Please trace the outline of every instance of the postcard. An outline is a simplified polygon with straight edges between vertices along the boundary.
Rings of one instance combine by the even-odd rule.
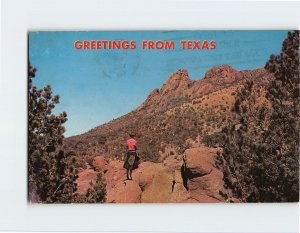
[[[28,35],[28,202],[32,204],[63,203],[195,203],[299,202],[299,31],[278,30],[224,31],[176,31],[31,31]]]

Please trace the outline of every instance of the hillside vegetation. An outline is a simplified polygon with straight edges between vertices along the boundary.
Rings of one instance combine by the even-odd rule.
[[[148,97],[143,104],[133,111],[117,119],[95,128],[84,134],[68,138],[65,142],[66,147],[75,151],[85,158],[90,156],[103,155],[110,157],[121,158],[126,151],[125,144],[129,131],[135,131],[139,146],[140,153],[144,161],[160,162],[160,154],[165,153],[165,148],[172,148],[175,153],[181,153],[190,146],[188,141],[200,142],[203,136],[212,133],[216,130],[220,130],[229,117],[236,93],[240,86],[248,80],[253,80],[258,86],[262,86],[267,83],[271,76],[266,70],[262,69],[251,71],[237,71],[229,66],[225,65],[211,69],[207,72],[204,78],[198,81],[193,81],[189,79],[188,74],[186,70],[180,70],[171,75],[161,89],[154,90]]]

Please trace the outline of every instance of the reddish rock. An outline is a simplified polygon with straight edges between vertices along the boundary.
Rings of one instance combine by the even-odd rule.
[[[146,171],[142,177],[141,175],[140,184],[144,182],[146,183],[143,187],[143,191],[141,201],[143,203],[168,203],[172,202],[172,192],[173,182],[174,178],[172,173],[168,172],[167,170],[162,167],[156,166],[148,175]],[[147,177],[147,179],[144,178]]]
[[[210,148],[203,146],[200,147],[186,150],[185,154],[186,154],[185,160],[187,180],[187,184],[191,198],[192,198],[200,202],[215,202],[226,201],[220,193],[226,193],[224,186],[223,178],[223,174],[220,170],[215,167],[215,161],[218,148]]]
[[[174,186],[171,198],[171,202],[174,203],[181,203],[188,202],[186,201],[190,198],[190,194],[181,183],[176,183]]]
[[[222,172],[216,169],[214,169],[210,174],[205,176],[193,178],[188,180],[188,186],[191,191],[196,190],[202,190],[207,194],[213,196],[217,198],[221,198],[220,194],[220,190],[222,193],[224,189],[223,175]]]
[[[167,170],[171,172],[175,172],[175,170],[180,168],[182,164],[182,161],[178,160],[177,157],[178,156],[170,156],[166,158],[163,162],[163,164],[166,169]]]
[[[93,164],[94,166],[104,172],[108,171],[107,170],[107,162],[105,157],[103,156],[96,156],[94,159]]]
[[[108,190],[107,194],[107,198],[106,202],[109,203],[140,203],[141,201],[141,194],[142,192],[137,182],[131,180],[127,180],[125,181],[121,181],[115,185],[112,189]]]
[[[160,90],[161,95],[164,96],[168,93],[172,92],[173,96],[174,94],[178,95],[182,95],[182,91],[183,92],[189,88],[189,84],[190,85],[194,82],[189,78],[188,71],[186,70],[178,70],[170,76],[166,82],[163,85]]]
[[[192,199],[197,202],[202,203],[214,203],[225,202],[220,200],[219,200],[213,197],[209,196],[208,195],[195,192],[193,192],[190,194],[191,198],[189,199]]]
[[[228,65],[221,65],[219,66],[213,67],[212,69],[208,70],[205,74],[204,79],[208,79],[216,77],[217,78],[222,78],[231,76],[235,75],[238,71],[232,67]]]
[[[95,164],[100,167],[107,167],[107,172],[104,174],[106,185],[107,194],[106,201],[108,203],[192,203],[199,202],[204,203],[221,202],[225,202],[224,195],[226,191],[223,185],[223,174],[215,166],[215,159],[218,149],[201,146],[201,147],[186,150],[185,155],[185,170],[181,170],[183,162],[181,156],[170,156],[161,163],[144,162],[140,164],[138,168],[133,171],[133,180],[126,180],[126,169],[123,168],[123,161],[114,160],[107,162],[100,156],[95,159]],[[79,177],[77,180],[78,189],[77,193],[84,194],[90,186],[90,182],[96,178],[97,172],[91,169],[86,169],[79,173]]]
[[[123,161],[117,160],[111,160],[110,162],[109,160],[108,167],[108,168],[113,169],[121,169],[123,168],[124,170],[123,165],[124,164]]]
[[[161,163],[151,163],[151,165],[149,165],[143,169],[139,168],[141,170],[139,178],[139,184],[141,188],[143,191],[152,183],[155,176],[155,175],[163,170],[163,167]]]
[[[180,167],[178,170],[177,168],[173,174],[173,178],[174,182],[173,181],[172,195],[171,202],[178,203],[183,203],[188,202],[189,198],[190,198],[190,194],[189,192],[184,185],[183,180],[181,174]]]
[[[106,167],[107,171],[104,175],[106,184],[107,196],[107,203],[190,203],[199,202],[203,203],[222,202],[228,201],[224,197],[228,193],[224,186],[222,172],[215,167],[215,160],[218,149],[201,146],[200,147],[186,150],[184,159],[186,169],[181,169],[183,162],[182,157],[178,156],[168,156],[162,163],[144,162],[140,164],[138,168],[133,171],[133,180],[126,180],[126,169],[123,168],[123,161],[113,160],[107,163],[102,156],[95,158],[95,164],[100,167]],[[87,169],[79,173],[79,178],[77,179],[78,189],[77,193],[84,194],[90,186],[89,183],[96,178],[97,172],[91,169]]]
[[[81,194],[85,194],[88,189],[90,186],[90,182],[94,180],[95,180],[96,176],[97,176],[97,172],[92,169],[86,169],[80,172],[79,171],[78,177],[76,181],[77,186],[77,190],[76,193]]]
[[[144,171],[146,169],[149,167],[152,167],[154,163],[150,162],[142,162],[144,163],[140,163],[138,167],[138,169],[133,170],[132,176],[133,180],[137,182],[138,183],[140,183],[140,177],[141,175]]]
[[[199,147],[197,148],[187,149],[185,152],[185,162],[187,170],[188,176],[191,178],[199,176],[203,176],[209,174],[215,166],[214,163],[216,151],[215,149],[206,147]]]
[[[224,202],[226,201],[223,196],[220,195],[220,192],[224,192],[224,188],[222,178],[222,176],[214,176],[214,173],[218,173],[214,170],[211,174],[207,176],[199,177],[192,179],[188,181],[188,185],[189,189],[190,197],[198,201],[198,202],[205,203]]]
[[[147,162],[141,163],[139,167],[133,174],[133,180],[138,181],[140,186],[142,190],[142,203],[153,203],[176,202],[184,202],[188,200],[189,194],[183,184],[180,170],[180,166],[181,162],[176,159],[175,156],[170,156],[170,158],[162,164],[163,163],[155,163]]]
[[[118,183],[121,181],[127,180],[126,179],[126,169],[123,168],[123,163],[122,161],[112,160],[114,161],[110,161],[107,166],[107,171],[104,175],[106,183],[106,186],[107,190],[112,188],[113,187]]]
[[[172,104],[177,98],[188,97],[192,99],[206,95],[230,86],[236,86],[241,84],[247,80],[251,80],[257,83],[267,83],[270,76],[269,72],[263,68],[258,69],[254,70],[249,70],[239,71],[228,65],[221,65],[212,68],[205,73],[204,77],[196,81],[190,80],[187,70],[179,70],[174,73],[172,73],[160,89],[156,89],[151,92],[145,102],[140,105],[137,110],[143,110],[147,108],[153,108],[154,105],[156,109],[163,109],[167,106],[172,106]]]

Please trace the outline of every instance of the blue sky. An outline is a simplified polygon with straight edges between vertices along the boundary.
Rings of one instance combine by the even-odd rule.
[[[60,102],[55,109],[56,114],[66,110],[69,120],[65,123],[66,131],[65,136],[81,134],[99,125],[130,112],[141,104],[152,90],[161,86],[171,73],[183,68],[188,70],[190,78],[194,80],[201,79],[207,70],[217,65],[228,64],[239,70],[252,69],[263,67],[270,55],[280,53],[282,42],[287,35],[287,31],[97,31],[83,31],[79,32],[29,32],[29,59],[31,64],[38,69],[34,84],[40,88],[48,84],[52,86],[54,94],[60,94]],[[137,44],[137,50],[76,50],[73,46],[75,40],[135,40]],[[217,46],[216,50],[183,50],[178,46],[180,40],[215,40]],[[175,40],[175,50],[142,50],[139,46],[142,40]]]

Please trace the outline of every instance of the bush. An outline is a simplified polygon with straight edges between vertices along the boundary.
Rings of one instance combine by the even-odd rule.
[[[98,139],[98,143],[101,145],[105,145],[105,144],[107,140],[107,139],[104,135],[100,135]]]

